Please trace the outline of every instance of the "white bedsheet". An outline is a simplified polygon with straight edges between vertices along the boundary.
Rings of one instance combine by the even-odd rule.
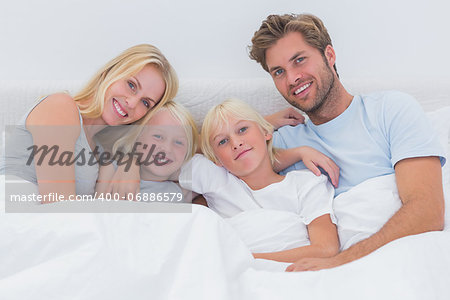
[[[194,205],[192,213],[150,214],[2,214],[0,221],[0,299],[222,299],[450,299],[450,231],[435,232],[402,238],[389,244],[361,259],[337,268],[315,272],[289,273],[282,272],[287,264],[253,259],[250,252],[234,229],[229,224],[207,208]],[[130,205],[149,205],[146,203],[130,203]]]
[[[195,206],[192,213],[152,214],[139,213],[130,214],[3,214],[0,219],[0,299],[145,299],[237,299],[239,283],[236,279],[248,268],[253,260],[251,254],[228,224],[207,208]],[[128,203],[132,205],[149,205],[146,203]]]

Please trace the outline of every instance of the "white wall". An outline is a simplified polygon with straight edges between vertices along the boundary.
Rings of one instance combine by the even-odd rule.
[[[449,31],[450,27],[449,6],[446,1],[384,0],[372,1],[342,0],[336,1],[302,0],[229,0],[225,1],[189,0],[82,0],[78,1],[52,0],[29,1],[23,0],[8,1],[0,0],[0,80],[45,79],[87,79],[105,62],[129,46],[140,43],[150,43],[159,47],[171,61],[181,78],[196,78],[200,77],[227,78],[266,77],[266,73],[254,62],[248,58],[246,48],[254,32],[267,15],[273,13],[310,12],[322,18],[329,30],[337,53],[337,66],[342,78],[421,79],[450,78],[449,71],[450,64],[447,53],[450,48]]]

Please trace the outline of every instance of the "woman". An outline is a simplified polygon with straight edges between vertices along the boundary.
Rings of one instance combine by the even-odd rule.
[[[37,185],[40,195],[56,194],[66,200],[72,195],[93,194],[98,173],[98,164],[88,159],[94,154],[98,154],[93,136],[107,126],[113,126],[129,124],[145,124],[151,116],[151,112],[156,110],[166,102],[174,98],[178,89],[178,80],[175,72],[163,54],[154,46],[143,44],[128,49],[105,65],[75,97],[63,93],[53,94],[43,98],[22,118],[14,134],[14,154],[6,154],[6,175],[14,175]],[[44,198],[43,203],[48,202]]]

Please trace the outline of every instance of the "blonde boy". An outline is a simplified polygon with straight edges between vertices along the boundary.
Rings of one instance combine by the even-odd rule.
[[[201,155],[197,155],[191,160],[192,174],[180,173],[180,185],[190,184],[193,191],[204,195],[209,207],[225,217],[231,217],[242,211],[261,208],[288,211],[298,214],[304,225],[304,229],[309,237],[302,247],[271,253],[255,253],[254,257],[286,262],[294,262],[300,259],[304,259],[305,270],[314,268],[310,258],[334,256],[340,247],[335,226],[333,222],[332,202],[335,191],[324,175],[317,176],[308,170],[290,172],[285,176],[277,174],[273,168],[275,153],[272,147],[272,127],[263,117],[244,102],[232,98],[211,109],[206,116],[201,130],[201,147],[204,154],[208,159]],[[192,181],[188,182],[188,177],[192,177]]]

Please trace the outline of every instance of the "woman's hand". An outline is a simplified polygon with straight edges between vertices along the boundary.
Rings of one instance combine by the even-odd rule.
[[[281,127],[287,125],[295,126],[299,124],[304,123],[305,119],[305,118],[302,114],[292,107],[289,107],[271,115],[266,116],[264,117],[269,123],[273,125],[275,130],[276,130]]]
[[[137,198],[135,196],[140,190],[140,166],[136,163],[136,159],[134,157],[133,162],[128,170],[125,163],[124,165],[119,165],[112,178],[108,189],[117,197],[118,196],[114,194],[118,194],[119,199],[126,199],[128,200]]]

